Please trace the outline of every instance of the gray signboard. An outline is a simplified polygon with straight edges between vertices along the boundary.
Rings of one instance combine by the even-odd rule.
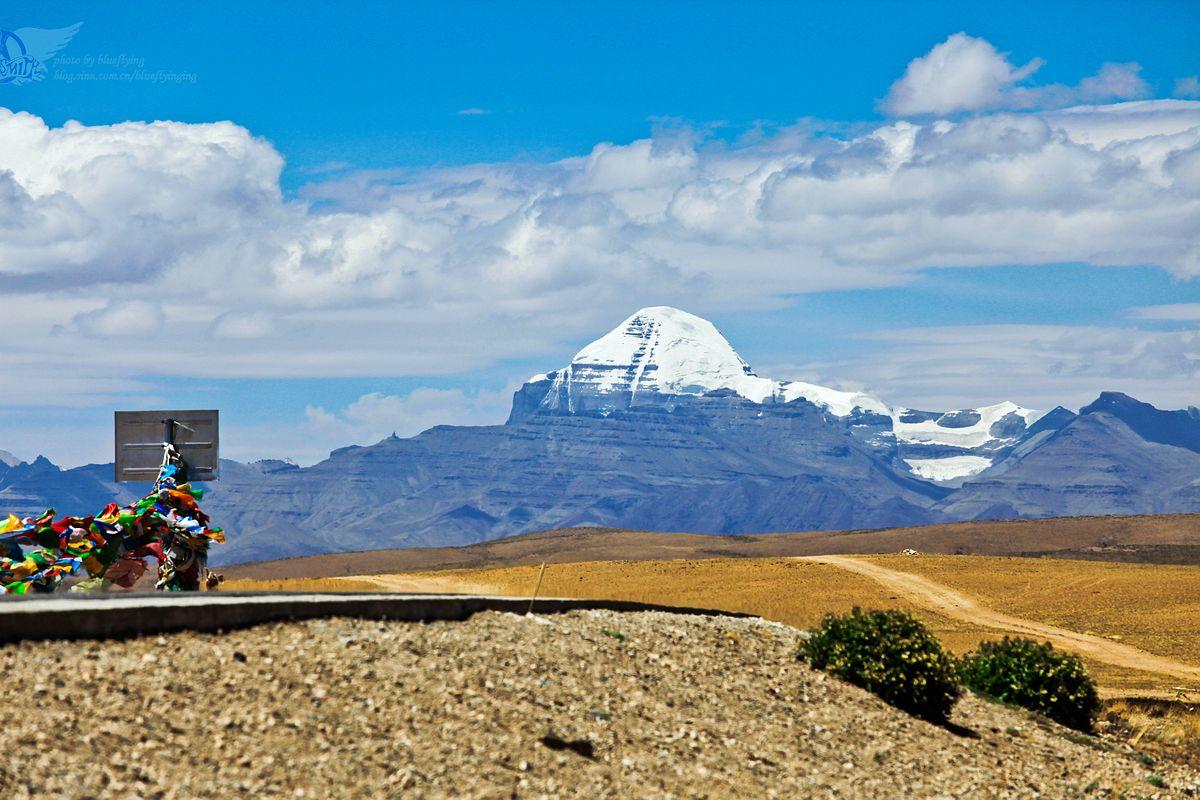
[[[115,411],[115,479],[119,482],[146,482],[155,480],[162,463],[165,443],[171,442],[187,465],[187,476],[190,481],[209,481],[218,479],[218,433],[219,415],[217,410],[164,410],[160,411]]]

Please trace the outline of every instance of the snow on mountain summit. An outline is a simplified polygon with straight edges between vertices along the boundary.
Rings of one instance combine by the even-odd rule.
[[[582,348],[565,368],[531,377],[515,395],[510,423],[540,412],[605,415],[637,406],[677,403],[679,398],[725,391],[757,404],[786,404],[802,398],[847,423],[854,436],[886,457],[897,458],[912,477],[953,486],[986,470],[1025,439],[1043,414],[1008,402],[982,407],[944,411],[926,411],[890,406],[871,394],[842,391],[806,382],[775,380],[758,376],[710,321],[673,307],[657,306],[638,310],[610,332]]]
[[[779,381],[758,377],[711,322],[676,308],[659,305],[639,310],[606,335],[580,350],[565,369],[532,378],[530,384],[551,380],[544,404],[570,411],[635,404],[639,395],[700,395],[719,390],[730,390],[755,403],[788,402],[802,397],[838,416],[848,416],[857,409],[887,416],[891,410],[879,399],[866,394],[840,391],[803,382]]]
[[[736,389],[743,384],[756,394],[762,390],[754,385],[761,382],[711,322],[675,308],[661,306],[642,309],[629,317],[614,330],[583,348],[573,359],[569,368],[573,373],[596,372],[596,388],[609,391],[627,383],[635,395],[639,390],[654,389],[665,394],[699,394],[721,388]]]

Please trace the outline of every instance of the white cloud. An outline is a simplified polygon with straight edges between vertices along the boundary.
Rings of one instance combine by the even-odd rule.
[[[1149,96],[1149,86],[1140,76],[1141,67],[1138,63],[1105,63],[1096,75],[1083,78],[1078,87],[1079,99],[1085,102],[1106,102],[1114,99],[1125,100],[1143,98]]]
[[[36,116],[0,111],[0,290],[10,302],[0,370],[22,376],[21,386],[58,385],[62,392],[7,391],[0,404],[41,403],[74,405],[147,395],[146,381],[174,376],[256,378],[443,375],[467,372],[516,357],[557,361],[575,345],[642,305],[670,303],[704,314],[777,305],[787,296],[814,291],[898,285],[929,267],[1083,262],[1098,265],[1156,265],[1182,278],[1200,277],[1200,102],[1173,100],[1082,107],[1054,112],[981,114],[962,121],[896,122],[842,137],[796,128],[736,145],[709,141],[693,133],[665,131],[629,144],[600,143],[588,155],[549,163],[478,164],[448,169],[347,174],[309,186],[300,199],[285,199],[278,183],[282,159],[271,145],[232,123],[197,125],[169,122],[51,128]],[[143,361],[136,355],[154,347],[172,357]]]
[[[457,116],[480,116],[489,115],[493,113],[491,110],[479,107],[467,107],[459,110],[455,112]]]
[[[1021,67],[1014,66],[1004,53],[998,52],[993,45],[985,40],[959,32],[937,45],[926,55],[913,59],[908,65],[904,75],[893,84],[883,104],[887,112],[900,116],[918,114],[946,114],[964,110],[990,108],[999,105],[1004,92],[1040,68],[1042,61],[1035,59]]]
[[[144,337],[154,335],[162,329],[165,317],[162,308],[156,303],[143,300],[114,300],[99,309],[78,314],[74,319],[75,325],[81,334],[88,337],[114,338],[121,337]]]
[[[212,336],[221,339],[261,339],[271,334],[273,329],[270,317],[260,312],[226,312],[213,320],[210,329]]]
[[[1174,85],[1173,95],[1179,98],[1196,99],[1200,99],[1200,76],[1188,76],[1177,79]]]
[[[405,395],[365,394],[342,410],[329,411],[320,406],[308,406],[305,411],[304,431],[307,451],[299,456],[303,460],[314,461],[325,456],[329,450],[352,443],[371,444],[394,433],[401,437],[409,437],[435,426],[444,424],[471,425],[502,424],[507,417],[514,387],[499,391],[481,391],[470,393],[457,389],[418,388]]]
[[[1090,103],[1137,99],[1149,96],[1149,87],[1139,74],[1141,66],[1135,63],[1104,63],[1096,75],[1086,77],[1075,87],[1056,84],[1037,86],[1022,86],[1044,63],[1036,57],[1020,67],[1009,60],[1009,54],[1000,52],[988,41],[959,31],[934,47],[928,54],[914,59],[909,63],[903,76],[893,83],[881,106],[892,116],[942,115],[991,109],[1028,109],[1061,107],[1077,103]]]
[[[331,161],[301,168],[298,170],[301,174],[310,175],[326,175],[330,173],[343,172],[352,168],[351,163],[344,161]]]
[[[1128,327],[1048,325],[981,325],[932,327],[893,331],[871,336],[881,347],[859,357],[800,367],[810,376],[853,375],[893,404],[925,409],[973,407],[1008,399],[1028,407],[1047,409],[1059,404],[1074,409],[1092,401],[1103,390],[1121,391],[1164,408],[1179,408],[1200,403],[1200,331],[1149,331]]]

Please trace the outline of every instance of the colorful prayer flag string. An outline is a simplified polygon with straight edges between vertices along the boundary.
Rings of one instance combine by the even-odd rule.
[[[90,577],[70,588],[81,591],[102,591],[114,586],[129,588],[147,571],[147,559],[153,558],[159,565],[158,591],[196,590],[205,577],[209,543],[224,543],[224,534],[197,506],[204,490],[176,480],[186,470],[172,447],[168,449],[152,492],[136,503],[121,508],[112,502],[95,516],[55,518],[55,509],[49,509],[39,517],[20,519],[12,514],[0,524],[0,594],[24,595],[33,592],[54,592],[66,577],[84,569]]]

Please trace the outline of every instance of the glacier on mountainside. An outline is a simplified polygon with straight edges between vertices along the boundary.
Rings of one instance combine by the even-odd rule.
[[[965,409],[942,413],[931,418],[930,412],[917,412],[907,409],[897,409],[893,414],[895,434],[898,440],[911,443],[973,448],[982,446],[993,440],[1018,438],[1020,434],[1043,416],[1045,412],[1029,410],[1008,401],[975,409]]]
[[[992,460],[985,457],[968,455],[926,459],[903,459],[915,475],[933,481],[945,481],[973,476],[986,469],[992,465]]]

